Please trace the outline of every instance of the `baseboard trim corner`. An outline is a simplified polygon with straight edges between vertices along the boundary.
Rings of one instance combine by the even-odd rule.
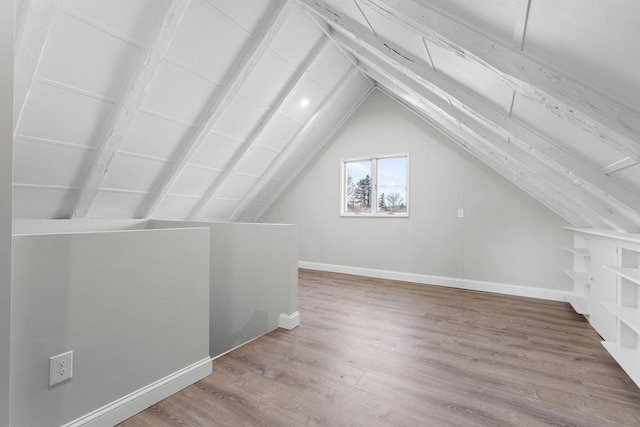
[[[119,423],[192,384],[212,373],[212,359],[207,357],[134,392],[64,425],[61,427],[109,427]]]
[[[297,311],[289,315],[290,314],[281,313],[279,317],[279,327],[284,329],[291,330],[300,325],[300,315],[298,311]]]
[[[424,284],[457,288],[469,290],[474,290],[509,295],[526,297],[565,302],[567,301],[567,296],[569,292],[550,289],[475,280],[436,276],[376,269],[328,264],[304,261],[298,261],[299,268],[322,271],[356,275],[375,278],[403,281]]]

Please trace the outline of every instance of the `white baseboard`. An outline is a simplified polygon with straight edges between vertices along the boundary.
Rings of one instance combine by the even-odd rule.
[[[298,311],[297,311],[289,315],[281,313],[279,317],[279,327],[284,329],[291,330],[300,325],[300,315]]]
[[[208,357],[170,375],[90,413],[66,424],[61,427],[78,427],[82,426],[99,427],[110,427],[119,423],[205,377],[212,373],[212,359]]]
[[[303,261],[298,262],[299,267],[307,269],[348,274],[392,280],[396,280],[417,283],[489,292],[517,296],[521,296],[556,301],[567,301],[567,296],[570,292],[550,289],[515,285],[466,279],[454,278],[384,270],[319,263]]]

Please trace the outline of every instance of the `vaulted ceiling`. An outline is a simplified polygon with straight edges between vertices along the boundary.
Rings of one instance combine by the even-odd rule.
[[[486,0],[481,2],[454,0],[20,0],[16,20],[14,208],[16,218],[164,218],[256,221],[376,85],[439,129],[449,138],[574,225],[640,232],[640,3],[636,0]]]

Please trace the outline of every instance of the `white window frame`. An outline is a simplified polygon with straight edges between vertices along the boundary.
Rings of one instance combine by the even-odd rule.
[[[364,217],[383,218],[408,218],[410,210],[410,154],[407,152],[402,153],[388,154],[364,157],[342,159],[340,171],[341,176],[340,183],[341,187],[340,194],[340,208],[339,212],[341,217],[355,217],[360,218]],[[390,158],[398,158],[401,157],[406,157],[406,212],[390,212],[378,213],[378,186],[377,161]],[[371,161],[372,200],[371,213],[345,212],[346,200],[346,164],[352,162],[357,162],[360,161]]]

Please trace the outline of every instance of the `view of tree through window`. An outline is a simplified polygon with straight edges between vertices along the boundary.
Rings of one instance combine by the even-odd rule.
[[[344,161],[343,166],[344,175],[343,180],[344,185],[343,192],[343,214],[368,214],[389,215],[397,213],[406,214],[408,205],[407,194],[407,155],[398,156],[374,158],[360,160]]]

